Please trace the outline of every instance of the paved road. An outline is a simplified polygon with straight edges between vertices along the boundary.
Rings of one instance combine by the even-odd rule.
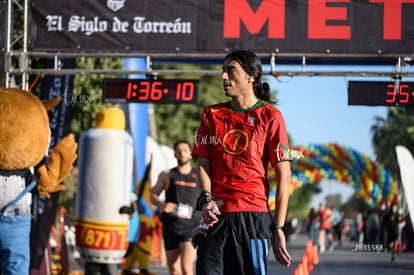
[[[372,275],[386,274],[387,275],[403,275],[414,274],[414,253],[398,253],[394,262],[391,262],[391,252],[356,251],[352,251],[355,249],[355,244],[347,242],[343,247],[340,247],[333,251],[319,254],[319,264],[315,266],[315,267],[311,274],[317,274],[326,275],[330,274],[341,275],[357,274]]]
[[[315,266],[311,274],[314,275],[368,275],[414,275],[414,253],[401,253],[397,254],[395,261],[391,263],[391,254],[387,252],[378,253],[370,251],[351,251],[356,248],[352,242],[347,242],[341,247],[337,248],[333,251],[325,252],[319,254],[319,264]],[[305,253],[306,241],[306,236],[301,235],[296,238],[291,240],[288,244],[288,249],[292,259],[292,264],[289,268],[281,266],[274,258],[273,255],[270,255],[268,274],[271,275],[275,274],[280,275],[293,275],[294,271],[297,267]],[[150,270],[159,275],[169,275],[167,268],[154,266]]]

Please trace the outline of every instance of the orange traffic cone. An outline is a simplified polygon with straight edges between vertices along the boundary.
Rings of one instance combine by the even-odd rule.
[[[307,255],[305,254],[302,259],[303,271],[303,275],[309,275],[309,270],[308,266],[309,262]]]
[[[307,250],[311,247],[313,246],[311,239],[308,239],[307,241],[306,248]]]
[[[306,246],[306,254],[308,258],[309,262],[309,267],[311,267],[313,266],[313,248],[312,241],[309,239]],[[311,271],[311,268],[310,269],[309,271]]]
[[[309,258],[308,256],[308,272],[311,273],[313,269],[313,262],[312,258]]]
[[[314,245],[313,248],[312,259],[313,265],[317,265],[319,262],[318,253],[318,249],[316,245]]]
[[[303,269],[303,264],[301,263],[299,263],[297,270],[297,275],[305,275]]]

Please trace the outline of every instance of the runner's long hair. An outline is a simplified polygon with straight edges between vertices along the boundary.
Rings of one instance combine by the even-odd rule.
[[[275,104],[276,102],[271,100],[270,89],[270,85],[266,82],[261,82],[260,80],[262,76],[262,66],[261,62],[259,58],[256,54],[251,51],[247,50],[240,50],[229,53],[224,59],[230,59],[235,61],[239,63],[244,70],[248,75],[253,77],[255,81],[253,83],[253,88],[255,96],[259,99],[265,101]]]

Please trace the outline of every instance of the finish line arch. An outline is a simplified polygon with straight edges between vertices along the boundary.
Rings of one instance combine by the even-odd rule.
[[[336,143],[327,143],[325,144],[312,144],[291,148],[290,151],[296,153],[294,159],[291,163],[292,178],[290,188],[290,194],[304,185],[318,182],[323,179],[335,180],[347,184],[355,189],[362,198],[371,206],[376,206],[384,202],[399,201],[399,195],[396,180],[392,178],[388,170],[382,165],[372,160],[367,156],[349,147],[343,146]],[[269,169],[269,175],[270,191],[269,202],[270,210],[274,211],[275,203],[276,175],[273,169]]]

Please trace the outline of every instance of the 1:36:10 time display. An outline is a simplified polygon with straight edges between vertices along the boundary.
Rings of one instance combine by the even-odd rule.
[[[114,102],[141,102],[164,103],[198,103],[198,80],[159,79],[155,80],[149,79],[104,79],[103,85],[104,99],[105,101]]]
[[[192,101],[194,97],[195,84],[192,82],[175,83],[175,87],[171,87],[169,90],[162,81],[151,81],[153,82],[145,81],[139,81],[138,84],[131,82],[128,83],[128,88],[126,98],[127,100],[136,99],[139,101],[161,101],[164,95],[167,98],[171,98],[175,90],[175,100],[180,101]],[[172,90],[171,88],[176,88]]]

